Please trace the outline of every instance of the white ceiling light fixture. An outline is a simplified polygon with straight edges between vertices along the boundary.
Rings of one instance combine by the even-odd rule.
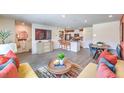
[[[114,16],[112,15],[108,15],[109,18],[112,18]]]
[[[60,16],[63,18],[66,18],[66,15],[64,14]]]

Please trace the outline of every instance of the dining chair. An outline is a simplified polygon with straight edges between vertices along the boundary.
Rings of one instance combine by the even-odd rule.
[[[122,59],[121,52],[121,48],[119,44],[118,44],[116,48],[117,55],[119,59]]]
[[[65,41],[65,45],[64,45],[67,50],[68,48],[71,49],[71,46],[70,41]]]
[[[95,56],[93,55],[95,54],[97,49],[92,47],[93,43],[91,43],[89,44],[90,54],[91,56]]]

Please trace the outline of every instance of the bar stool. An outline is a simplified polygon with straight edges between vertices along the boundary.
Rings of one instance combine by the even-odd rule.
[[[63,48],[64,45],[65,47],[64,40],[58,40],[59,42],[59,47],[62,48]]]
[[[64,49],[69,49],[67,48],[71,49],[71,46],[70,41],[65,41],[64,47],[66,48]]]

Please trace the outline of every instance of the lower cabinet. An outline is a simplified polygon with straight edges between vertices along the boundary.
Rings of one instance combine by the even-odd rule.
[[[53,42],[51,41],[47,41],[49,42],[38,42],[36,46],[37,46],[37,54],[41,54],[47,52],[53,51]]]

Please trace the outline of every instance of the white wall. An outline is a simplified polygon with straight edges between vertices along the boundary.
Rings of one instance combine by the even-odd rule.
[[[60,39],[59,36],[59,31],[61,31],[61,28],[56,28],[52,30],[52,40],[54,43],[54,49],[55,49],[59,48],[59,44],[58,40]]]
[[[117,44],[120,43],[120,22],[119,21],[116,21],[112,22],[98,24],[94,24],[93,27],[93,43],[100,42],[98,41],[105,42],[107,45],[108,43],[111,47],[111,48],[115,49]]]
[[[45,29],[53,31],[52,32],[52,40],[54,43],[54,49],[60,48],[59,47],[59,41],[58,43],[59,37],[59,31],[62,29],[60,28],[48,26],[37,24],[32,24],[32,53],[35,54],[36,52],[36,46],[35,46],[38,41],[39,40],[35,40],[35,30],[36,28],[41,29]]]
[[[15,41],[15,20],[11,19],[10,19],[3,17],[0,16],[0,30],[3,29],[5,29],[11,31],[11,36],[8,37],[5,42],[8,43],[16,42]],[[0,43],[3,43],[1,41],[0,39]]]
[[[83,29],[83,48],[89,48],[89,43],[92,43],[92,37],[93,31],[92,27],[86,27],[84,28]]]

